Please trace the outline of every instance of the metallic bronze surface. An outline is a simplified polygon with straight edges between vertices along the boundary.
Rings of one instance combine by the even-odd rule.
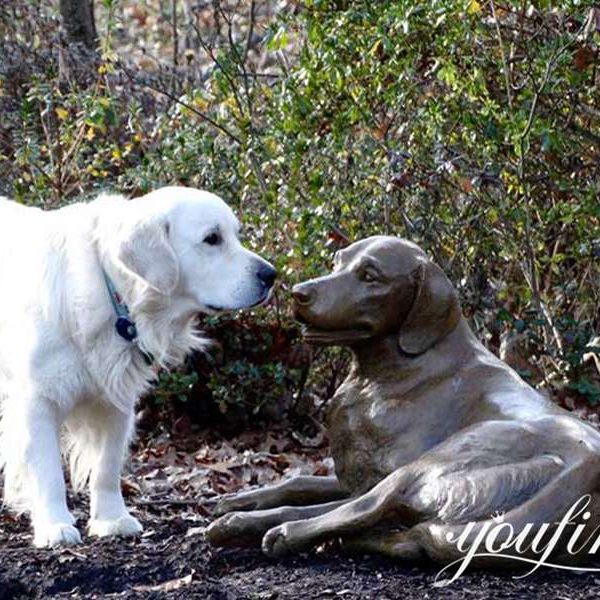
[[[470,535],[472,540],[498,513],[518,531],[532,522],[534,531],[543,524],[559,521],[572,504],[585,494],[591,494],[592,504],[582,541],[600,524],[597,493],[600,470],[600,435],[593,427],[545,399],[477,340],[462,315],[457,293],[441,269],[417,246],[400,238],[378,236],[359,241],[337,254],[333,273],[294,287],[296,316],[306,325],[306,339],[312,343],[348,346],[353,356],[350,372],[331,402],[327,419],[336,478],[305,477],[288,480],[279,485],[222,498],[217,509],[222,516],[207,529],[207,538],[214,546],[261,542],[266,554],[277,555],[304,550],[324,541],[340,538],[347,547],[406,559],[425,555],[445,563],[462,556],[447,535],[459,536],[468,521],[477,523]],[[579,556],[564,551],[566,541],[555,548],[563,561],[574,562]]]

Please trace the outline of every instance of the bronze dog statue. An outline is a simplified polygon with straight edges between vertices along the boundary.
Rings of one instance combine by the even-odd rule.
[[[339,538],[351,548],[403,558],[426,556],[444,562],[460,559],[461,553],[454,542],[469,521],[475,523],[469,534],[471,542],[496,513],[517,532],[531,522],[534,531],[546,523],[556,523],[582,495],[589,494],[594,505],[598,498],[600,467],[600,434],[592,427],[544,398],[478,341],[463,318],[457,294],[442,270],[417,246],[402,239],[378,236],[359,241],[337,254],[332,274],[297,285],[293,290],[298,318],[307,324],[306,339],[311,343],[349,346],[353,356],[350,373],[333,397],[327,419],[336,477],[296,477],[272,487],[223,498],[217,508],[221,516],[207,529],[207,538],[216,547],[262,542],[263,551],[273,556],[304,550],[324,541]],[[585,514],[586,526],[593,528],[600,524],[598,515]]]

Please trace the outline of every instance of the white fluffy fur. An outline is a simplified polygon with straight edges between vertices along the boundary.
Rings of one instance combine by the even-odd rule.
[[[91,504],[88,531],[94,535],[129,535],[141,531],[141,525],[126,509],[120,490],[120,470],[133,429],[134,402],[147,390],[156,373],[146,363],[139,348],[152,354],[159,365],[167,369],[181,363],[188,352],[205,348],[207,341],[195,328],[196,313],[241,308],[264,300],[270,288],[257,278],[257,271],[271,266],[241,246],[238,240],[238,223],[229,208],[215,195],[187,188],[164,188],[131,202],[117,195],[105,195],[88,204],[76,204],[59,210],[45,212],[0,198],[0,467],[4,470],[4,502],[13,508],[30,512],[34,529],[34,543],[39,546],[79,542],[80,536],[66,505],[61,453],[68,457],[72,483],[77,490],[89,483]],[[120,338],[114,329],[115,316],[101,271],[105,269],[128,305],[139,332],[139,347]],[[222,243],[211,246],[202,240],[216,230]]]

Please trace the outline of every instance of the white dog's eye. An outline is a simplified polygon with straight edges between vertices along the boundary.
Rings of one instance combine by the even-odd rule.
[[[220,244],[222,240],[221,236],[217,233],[213,232],[204,238],[203,242],[207,244],[212,246]]]

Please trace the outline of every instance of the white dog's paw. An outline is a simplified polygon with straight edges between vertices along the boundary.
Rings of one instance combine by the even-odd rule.
[[[88,535],[100,537],[115,536],[125,537],[137,535],[143,531],[143,527],[139,521],[131,515],[127,514],[117,519],[111,520],[91,519],[88,525]]]
[[[79,532],[71,523],[51,523],[46,525],[36,526],[34,534],[34,545],[39,548],[50,547],[61,545],[72,545],[81,543],[81,537]]]

